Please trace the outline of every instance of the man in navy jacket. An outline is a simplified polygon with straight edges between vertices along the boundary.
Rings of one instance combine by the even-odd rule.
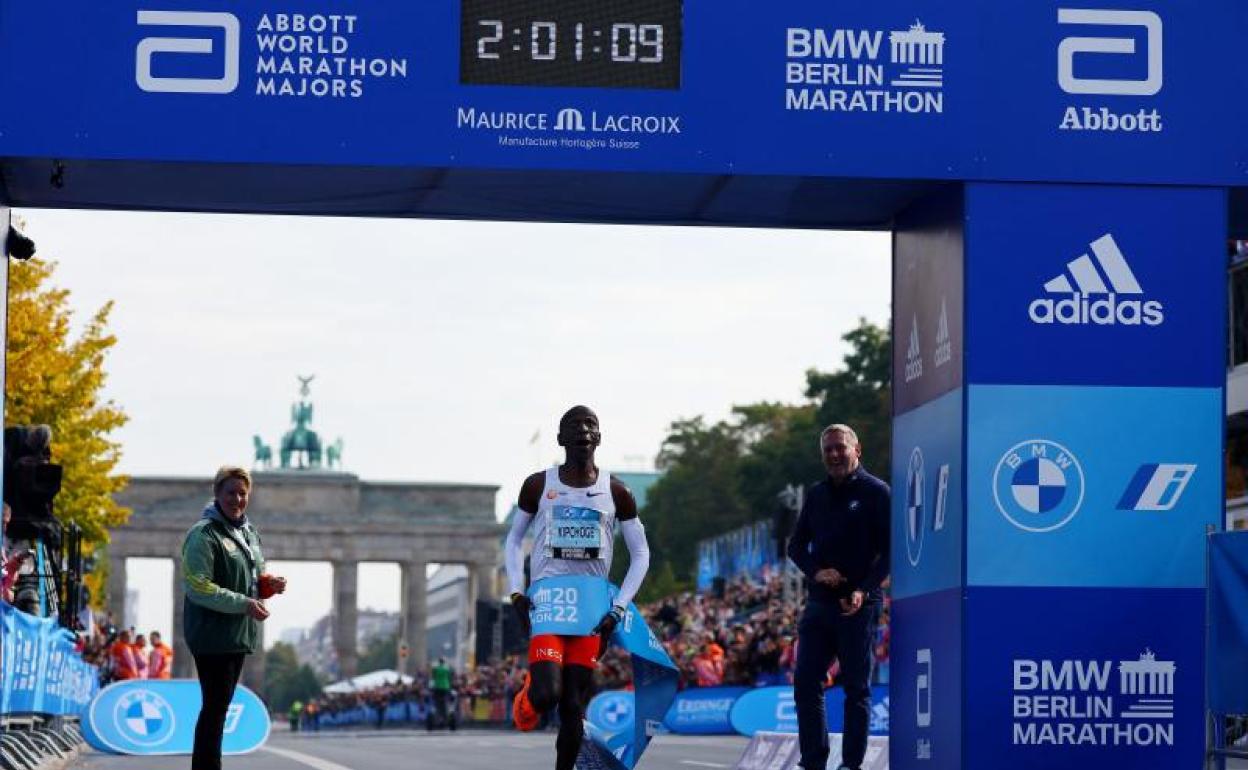
[[[819,443],[828,477],[809,489],[788,547],[788,556],[806,576],[809,595],[800,623],[794,686],[802,767],[806,770],[825,770],[829,753],[823,684],[832,659],[840,660],[839,679],[845,694],[841,769],[859,770],[866,751],[870,711],[870,679],[873,643],[882,601],[880,586],[889,574],[890,518],[890,491],[887,484],[867,472],[860,464],[861,447],[856,433],[847,425],[835,424],[823,429]]]

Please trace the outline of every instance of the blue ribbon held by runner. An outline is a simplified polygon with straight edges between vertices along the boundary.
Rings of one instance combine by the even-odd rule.
[[[586,722],[586,737],[576,763],[577,770],[632,770],[655,733],[661,729],[662,721],[677,691],[678,673],[676,667],[636,606],[630,603],[622,620],[613,632],[610,643],[624,648],[631,657],[636,708],[632,733],[608,733]],[[588,636],[610,608],[619,590],[603,578],[588,576],[559,576],[541,579],[530,586],[528,594],[533,603],[530,617],[533,635],[544,634]]]

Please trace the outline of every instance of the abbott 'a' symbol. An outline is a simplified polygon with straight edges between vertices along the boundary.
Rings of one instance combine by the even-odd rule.
[[[146,26],[216,29],[223,33],[222,67],[223,73],[220,78],[182,77],[166,77],[153,75],[152,59],[158,54],[173,55],[209,55],[214,53],[214,39],[206,36],[182,37],[153,36],[142,39],[136,49],[135,80],[140,89],[146,92],[161,93],[229,94],[238,87],[240,68],[240,21],[233,14],[221,12],[198,12],[138,10],[137,25]]]
[[[1092,257],[1085,253],[1068,263],[1065,271],[1042,285],[1048,295],[1067,295],[1064,299],[1041,298],[1033,300],[1028,308],[1031,321],[1036,324],[1097,325],[1158,326],[1164,322],[1164,307],[1160,301],[1142,299],[1144,292],[1112,234],[1108,233],[1091,242]]]
[[[1197,468],[1195,464],[1148,463],[1140,466],[1117,505],[1117,510],[1130,511],[1167,511],[1173,509],[1178,502]]]

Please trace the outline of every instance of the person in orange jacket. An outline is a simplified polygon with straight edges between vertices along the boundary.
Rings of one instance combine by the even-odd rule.
[[[149,657],[148,672],[148,679],[170,679],[172,674],[173,656],[173,650],[163,641],[159,631],[152,631],[150,635],[152,646],[152,650]]]
[[[109,648],[109,654],[112,664],[113,678],[118,681],[138,678],[138,669],[134,656],[134,651],[130,630],[123,630]]]

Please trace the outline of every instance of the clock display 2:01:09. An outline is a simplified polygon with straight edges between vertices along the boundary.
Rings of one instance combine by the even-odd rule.
[[[571,54],[575,61],[607,56],[615,63],[661,64],[664,59],[664,28],[662,24],[612,23],[609,32],[598,28],[587,30],[584,22],[576,22],[573,26],[574,44],[570,52],[565,50],[564,55]],[[553,21],[534,20],[528,26],[528,55],[535,61],[556,61],[560,55],[559,24]],[[499,60],[502,56],[501,49],[508,44],[506,26],[503,20],[478,20],[482,31],[477,41],[477,58],[485,60]],[[512,51],[524,51],[524,46],[519,43],[511,43]],[[511,30],[512,36],[520,36],[523,31],[517,27]]]
[[[460,78],[463,84],[531,85],[677,89],[680,83],[682,0],[616,0],[610,3],[592,0],[462,0]]]

